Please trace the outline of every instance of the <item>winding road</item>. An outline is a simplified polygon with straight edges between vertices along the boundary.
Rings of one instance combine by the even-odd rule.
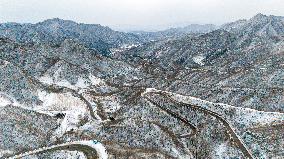
[[[174,113],[170,110],[159,105],[160,104],[156,102],[148,97],[144,96],[147,94],[151,95],[150,94],[152,93],[161,95],[166,98],[170,100],[180,106],[187,107],[191,107],[189,108],[194,109],[210,115],[214,117],[220,121],[227,129],[231,136],[234,142],[236,142],[237,145],[242,152],[244,156],[246,156],[247,159],[254,159],[253,155],[239,136],[235,131],[228,121],[222,117],[222,116],[217,113],[200,106],[189,104],[184,103],[177,101],[169,96],[170,95],[166,93],[168,92],[157,91],[159,90],[153,90],[155,91],[148,92],[143,95],[145,98],[156,106],[168,112],[182,121],[190,125],[192,124],[187,120],[183,118],[181,118],[175,113]]]
[[[177,101],[169,96],[166,92],[156,91],[148,92],[143,95],[147,100],[167,113],[174,117],[178,119],[190,127],[194,131],[190,135],[195,135],[197,131],[197,128],[185,118],[167,108],[163,107],[156,102],[145,96],[145,94],[149,94],[153,93],[161,95],[166,98],[169,99],[177,105],[185,107],[190,107],[190,108],[204,113],[212,116],[219,120],[227,129],[234,141],[242,152],[246,158],[250,159],[254,158],[250,151],[242,140],[237,134],[233,128],[227,120],[217,113],[200,106],[189,104],[184,103]],[[103,153],[101,149],[98,148],[96,141],[75,141],[73,142],[69,142],[62,144],[46,147],[20,154],[10,157],[10,159],[20,158],[25,156],[42,153],[47,152],[52,152],[58,150],[75,150],[82,151],[89,158],[103,158],[101,159],[107,158],[105,153]],[[69,88],[55,85],[50,85],[44,84],[37,79],[32,77],[28,74],[26,70],[22,69],[16,63],[11,63],[15,66],[18,67],[28,80],[34,85],[36,85],[45,90],[49,90],[53,92],[70,92],[81,99],[85,102],[90,112],[92,118],[96,119],[96,116],[93,111],[92,106],[84,96],[77,91]]]
[[[91,140],[89,141],[79,141],[69,142],[61,144],[55,145],[49,147],[45,147],[30,151],[13,156],[12,156],[7,159],[17,159],[28,156],[33,155],[49,152],[53,152],[59,150],[67,150],[80,151],[84,153],[88,159],[97,159],[95,158],[103,159],[107,159],[108,157],[108,156],[102,144],[95,140]]]

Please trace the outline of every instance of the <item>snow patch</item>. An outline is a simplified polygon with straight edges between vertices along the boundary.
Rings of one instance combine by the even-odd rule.
[[[92,84],[94,83],[95,85],[98,84],[102,83],[99,79],[91,75],[90,74],[89,79],[85,79],[81,77],[79,77],[77,83],[74,85],[73,85],[68,81],[64,79],[59,81],[57,80],[53,80],[53,78],[47,75],[45,75],[39,78],[40,83],[41,82],[50,85],[54,84],[59,86],[69,88],[74,90],[87,88],[88,87]],[[53,77],[56,79],[58,79],[59,78]],[[56,76],[58,76],[57,74]]]
[[[13,103],[12,102],[9,98],[7,98],[2,95],[0,95],[0,107],[4,107]]]
[[[20,106],[20,104],[12,97],[11,97],[5,93],[4,92],[0,92],[0,107],[4,107],[8,105]]]
[[[158,92],[160,91],[154,88],[146,88],[145,91],[140,95],[143,96],[148,93],[154,92]]]
[[[83,88],[87,88],[89,86],[88,82],[84,79],[82,78],[78,78],[78,80],[76,84],[75,85],[76,87]]]
[[[5,67],[11,63],[5,60],[1,60],[0,63],[1,68]]]
[[[105,85],[105,82],[101,79],[97,77],[92,75],[91,73],[89,76],[89,78],[91,81],[92,85],[97,85],[95,86],[100,85]]]
[[[52,83],[53,85],[53,81],[52,77],[48,76],[49,75],[45,75],[39,78],[39,80],[40,82],[51,85]]]
[[[223,143],[218,146],[217,147],[215,150],[215,157],[218,158],[223,158],[224,157],[224,153],[226,153],[227,149],[227,143]]]
[[[99,142],[95,140],[91,141],[79,141],[77,142],[78,144],[87,145],[91,147],[96,150],[98,155],[99,159],[107,159],[108,157],[108,155],[105,147]],[[76,143],[75,141],[74,143]]]
[[[76,109],[78,110],[65,111],[66,114],[62,122],[61,123],[60,127],[57,129],[55,133],[57,137],[61,137],[64,133],[72,131],[75,131],[79,129],[80,123],[85,118],[87,114],[86,110],[82,109]]]
[[[40,82],[50,85],[55,84],[59,86],[66,87],[72,89],[76,89],[76,87],[72,85],[71,84],[71,83],[66,80],[62,80],[58,82],[55,82],[52,77],[51,77],[47,75],[40,77],[39,80]],[[81,84],[80,82],[79,84]]]
[[[202,66],[205,65],[203,61],[205,58],[204,56],[200,55],[193,57],[193,61],[198,64]]]
[[[41,107],[40,105],[37,109],[39,111],[51,113],[53,111],[65,112],[65,116],[61,123],[61,125],[56,131],[55,135],[58,137],[62,136],[64,133],[73,130],[77,130],[80,125],[81,122],[88,117],[88,110],[86,105],[80,98],[76,97],[73,96],[72,93],[46,93],[48,92],[38,90],[38,94],[39,98],[43,103]]]
[[[38,95],[39,99],[43,102],[42,107],[43,107],[47,110],[58,110],[56,111],[62,110],[62,111],[66,110],[82,108],[86,108],[86,106],[84,102],[79,98],[72,95],[73,94],[69,92],[67,93],[48,93],[45,91],[38,90]]]
[[[1,158],[5,155],[9,155],[13,154],[13,151],[8,150],[4,150],[0,149],[0,158]]]
[[[76,90],[76,87],[66,80],[65,79],[58,82],[53,83],[59,86],[65,87],[71,89]]]

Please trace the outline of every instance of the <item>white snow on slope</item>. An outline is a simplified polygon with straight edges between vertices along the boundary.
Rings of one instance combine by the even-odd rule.
[[[236,107],[227,104],[219,103],[215,103],[204,100],[202,100],[198,98],[189,96],[185,96],[178,94],[175,93],[162,91],[168,94],[176,101],[194,105],[199,106],[218,113],[224,117],[226,118],[225,113],[226,112],[231,111],[229,112],[234,112],[234,114],[229,114],[233,117],[229,120],[231,120],[246,127],[249,127],[255,124],[262,125],[269,124],[275,122],[279,122],[284,121],[284,115],[283,113],[275,112],[268,112],[260,111],[248,108]],[[148,88],[145,92],[162,92],[160,91],[152,88]]]
[[[227,152],[227,144],[229,143],[225,142],[227,143],[223,143],[219,145],[215,148],[215,156],[213,157],[219,158],[223,158],[225,153]]]
[[[253,109],[247,108],[236,107],[229,105],[221,103],[214,103],[196,98],[195,97],[183,96],[175,94],[174,94],[173,98],[178,101],[190,104],[192,104],[206,108],[214,112],[221,112],[224,110],[234,110],[235,112],[234,116],[234,120],[240,124],[244,124],[246,126],[250,126],[257,123],[258,124],[267,124],[278,121],[284,121],[284,114],[276,112],[270,112],[258,111]]]
[[[46,111],[50,110],[63,111],[74,109],[82,108],[86,108],[86,106],[84,102],[79,98],[72,95],[72,93],[47,93],[46,91],[38,90],[38,94],[39,98],[43,103],[42,106],[42,110],[46,110]]]
[[[87,145],[95,149],[96,149],[96,150],[98,154],[99,159],[107,159],[108,157],[108,156],[107,152],[105,148],[100,142],[96,141],[81,141],[78,143],[84,143],[82,144]]]
[[[75,90],[78,88],[74,86],[76,85],[72,85],[71,83],[64,79],[65,80],[57,81],[59,82],[54,82],[53,84],[64,87],[69,88]]]
[[[0,63],[0,68],[4,68],[5,67],[9,64],[11,63],[5,60],[1,60]]]
[[[12,97],[3,92],[0,92],[0,107],[4,107],[8,105],[20,106],[20,104]]]
[[[90,84],[88,84],[87,80],[82,78],[78,78],[78,80],[76,84],[75,85],[76,87],[81,88],[86,88],[90,86]]]
[[[80,127],[80,122],[85,119],[88,118],[89,113],[87,107],[83,101],[79,98],[78,97],[74,97],[71,93],[48,93],[44,91],[42,91],[38,90],[38,95],[41,101],[43,101],[43,105],[36,108],[39,111],[51,113],[50,112],[58,111],[66,114],[62,122],[61,121],[61,126],[57,129],[55,135],[58,137],[62,136],[64,133],[72,130],[76,130]]]
[[[0,95],[0,107],[2,107],[6,106],[13,103],[12,102],[12,101],[6,97],[1,94]]]
[[[13,151],[8,150],[4,150],[0,149],[0,158],[4,156],[5,155],[9,155],[13,154]]]
[[[187,155],[183,155],[175,148],[171,148],[171,150],[175,155],[175,157],[176,155],[178,159],[192,159],[193,157],[191,154]]]
[[[93,74],[89,74],[88,78],[85,78],[79,77],[77,83],[74,85],[72,85],[69,81],[65,80],[59,80],[55,77],[50,77],[49,75],[45,75],[39,78],[40,83],[41,82],[49,85],[54,84],[60,86],[66,87],[74,90],[87,88],[88,87],[92,85],[97,85],[95,86],[102,85],[106,85],[104,81],[101,79],[97,77],[92,75]]]
[[[61,137],[64,133],[71,131],[75,131],[79,129],[80,125],[80,123],[86,116],[86,112],[83,110],[73,110],[69,111],[63,112],[66,113],[66,114],[62,122],[61,123],[60,127],[56,130],[55,134],[57,137]]]
[[[89,78],[93,86],[94,85],[105,85],[105,82],[101,79],[97,77],[92,75],[93,74],[89,74]]]
[[[205,57],[203,56],[200,55],[196,56],[192,58],[194,62],[202,66],[204,65],[203,59],[204,61]]]
[[[39,80],[40,82],[51,85],[52,83],[53,85],[53,81],[52,77],[48,76],[49,75],[45,75],[39,78]]]
[[[76,89],[76,87],[72,85],[71,84],[71,83],[66,80],[63,80],[55,82],[55,80],[53,80],[53,78],[47,75],[45,75],[41,77],[40,76],[39,81],[45,84],[51,85],[53,84],[57,84],[55,85],[66,87],[72,89]]]
[[[160,92],[160,91],[154,88],[146,88],[146,89],[142,94],[141,92],[141,96],[143,96],[148,93],[155,92]]]
[[[11,105],[15,107],[17,107],[27,110],[34,111],[38,113],[45,114],[50,116],[54,116],[52,114],[47,112],[35,109],[35,107],[28,107],[23,104],[18,103],[14,98],[9,96],[4,93],[0,93],[0,108],[3,107],[7,107],[5,106]]]

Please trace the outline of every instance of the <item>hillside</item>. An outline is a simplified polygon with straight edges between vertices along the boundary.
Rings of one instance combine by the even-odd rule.
[[[110,49],[113,48],[118,47],[124,44],[134,44],[142,42],[139,37],[133,34],[120,32],[112,30],[108,27],[102,26],[98,24],[89,24],[77,23],[73,21],[54,18],[55,19],[50,19],[34,24],[26,24],[10,23],[6,23],[0,24],[0,36],[5,37],[18,42],[23,42],[27,43],[31,42],[36,43],[49,43],[53,45],[59,44],[66,39],[76,39],[87,47],[92,48],[96,50],[100,53],[104,55],[108,55],[110,53]]]
[[[127,61],[131,61],[134,65],[145,66],[143,71],[156,75],[163,76],[168,82],[167,89],[175,92],[186,93],[193,96],[197,96],[207,100],[226,103],[242,107],[249,107],[255,109],[269,111],[283,111],[282,104],[283,104],[281,95],[283,90],[281,83],[282,76],[283,44],[283,32],[280,24],[283,24],[282,18],[273,16],[255,15],[257,16],[245,21],[241,21],[245,23],[240,25],[238,20],[233,30],[240,30],[238,31],[233,31],[224,26],[223,28],[203,35],[192,37],[186,37],[175,40],[169,40],[161,42],[154,42],[134,48],[116,55],[115,57]],[[274,29],[279,31],[274,34],[261,32],[273,21]],[[227,25],[232,26],[233,23]],[[254,26],[258,23],[258,27]]]
[[[0,31],[5,37],[0,39],[0,158],[81,158],[122,159],[131,158],[160,159],[247,158],[283,158],[284,136],[283,79],[284,43],[281,17],[259,15],[252,18],[223,25],[221,29],[201,34],[190,34],[172,39],[168,38],[144,43],[136,43],[136,35],[116,32],[98,25],[89,25],[54,19],[35,24],[1,24]],[[107,49],[122,49],[107,56],[92,46],[98,46],[97,36],[103,36],[99,39],[108,44]],[[130,48],[124,45],[134,43]],[[123,36],[121,41],[115,39]]]
[[[173,38],[178,38],[184,36],[185,36],[188,34],[192,34],[196,35],[200,34],[207,33],[216,29],[218,27],[212,24],[198,25],[200,24],[192,24],[184,27],[180,27],[172,28],[161,31],[151,32],[139,31],[131,32],[137,35],[142,39],[144,39],[144,41],[154,41],[166,39],[170,38],[175,39]]]

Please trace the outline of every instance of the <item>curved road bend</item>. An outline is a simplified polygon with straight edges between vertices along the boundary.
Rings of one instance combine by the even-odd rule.
[[[227,120],[226,120],[219,115],[219,114],[209,110],[200,106],[199,106],[188,104],[183,103],[175,100],[170,97],[164,92],[150,92],[148,93],[153,93],[158,94],[164,96],[164,97],[169,99],[173,102],[178,104],[180,106],[189,107],[193,109],[198,110],[205,113],[215,117],[216,118],[221,121],[224,126],[229,130],[229,132],[232,136],[232,137],[237,144],[240,149],[245,156],[249,159],[254,159],[253,155],[251,153],[242,140],[236,133],[232,127]],[[167,111],[168,112],[172,111],[166,108],[162,108],[158,103],[156,103],[147,97],[144,97],[148,100],[160,108]],[[187,120],[182,119],[182,121],[184,121],[186,122]]]
[[[53,152],[59,150],[73,150],[80,151],[84,153],[88,159],[97,159],[95,158],[103,159],[107,159],[107,154],[104,149],[101,149],[96,145],[101,144],[95,140],[91,140],[93,141],[77,141],[65,143],[57,145],[54,145],[49,147],[45,147],[30,151],[13,156],[12,156],[7,159],[17,159],[31,155],[39,154],[49,152]]]
[[[197,127],[195,126],[189,121],[185,118],[180,116],[180,115],[168,109],[161,106],[160,105],[149,98],[145,96],[143,97],[145,98],[153,104],[159,108],[164,111],[168,114],[181,121],[188,126],[193,130],[193,133],[184,135],[181,135],[183,138],[188,137],[194,136],[197,132]]]

